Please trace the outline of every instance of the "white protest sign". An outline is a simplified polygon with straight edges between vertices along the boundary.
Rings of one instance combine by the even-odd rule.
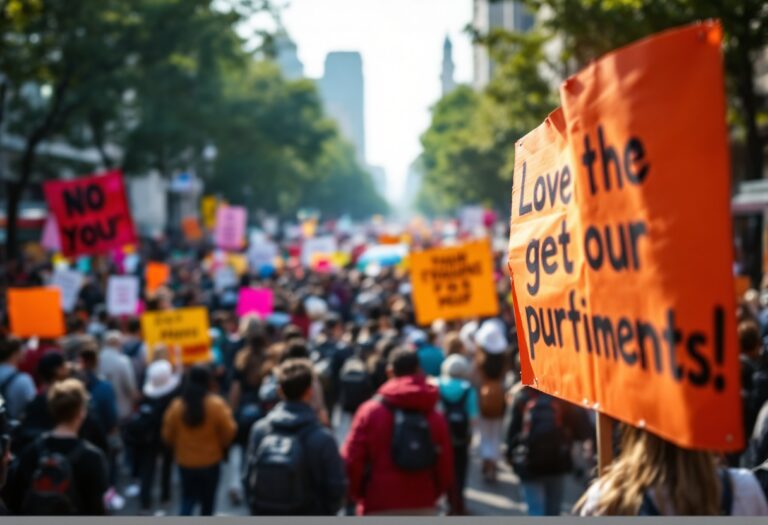
[[[108,281],[107,294],[107,313],[112,316],[130,315],[134,315],[138,312],[139,280],[136,276],[110,276]]]
[[[301,261],[304,266],[309,267],[315,254],[322,254],[329,255],[337,252],[337,243],[335,237],[326,236],[324,237],[316,237],[305,240],[302,246]]]
[[[250,245],[248,252],[248,258],[250,267],[256,271],[265,266],[273,266],[275,258],[278,256],[278,249],[275,243],[270,241],[263,241],[260,243]]]
[[[477,206],[469,206],[463,208],[460,215],[461,229],[467,232],[473,232],[479,229],[484,229],[484,219],[485,211],[483,207]]]
[[[214,285],[217,292],[222,292],[228,288],[237,286],[239,281],[235,270],[229,265],[218,267],[214,274]]]
[[[57,268],[54,272],[51,281],[51,285],[60,289],[61,293],[61,303],[62,309],[66,312],[71,312],[75,307],[83,281],[83,276],[79,271],[62,268]]]

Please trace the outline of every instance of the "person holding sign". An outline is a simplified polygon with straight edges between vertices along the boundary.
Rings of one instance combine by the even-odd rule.
[[[697,515],[768,516],[768,503],[753,473],[743,469],[727,469],[719,466],[717,455],[710,452],[683,449],[644,430],[625,425],[621,443],[621,454],[600,478],[590,488],[577,504],[575,510],[580,516],[684,516]]]

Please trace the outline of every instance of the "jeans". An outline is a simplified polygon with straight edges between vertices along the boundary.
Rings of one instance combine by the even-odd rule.
[[[526,481],[522,481],[522,486],[526,502],[528,506],[528,516],[560,516],[564,492],[564,487],[565,475],[553,475],[551,476],[542,476]]]
[[[149,510],[152,504],[152,496],[159,455],[162,463],[160,475],[161,487],[161,502],[166,502],[170,500],[171,469],[173,462],[173,454],[170,448],[157,444],[140,451],[141,460],[140,463],[140,480],[141,484],[140,497],[141,505],[143,510]]]
[[[452,515],[463,515],[465,512],[465,506],[463,493],[466,485],[467,471],[469,460],[469,445],[453,446],[454,460],[454,468],[455,480],[453,490],[453,494],[449,497]]]
[[[220,474],[220,465],[217,464],[209,467],[197,468],[191,468],[179,467],[181,483],[181,516],[192,516],[194,511],[199,503],[201,506],[201,516],[212,516],[215,509],[215,500],[219,482]]]

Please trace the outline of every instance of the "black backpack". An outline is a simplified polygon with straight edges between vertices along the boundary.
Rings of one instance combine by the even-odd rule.
[[[393,431],[391,452],[394,465],[399,468],[406,471],[420,471],[431,469],[436,464],[439,452],[438,447],[434,442],[427,414],[420,411],[405,410],[391,404],[382,398],[378,400],[394,415]]]
[[[134,446],[149,446],[157,444],[159,440],[160,427],[160,423],[157,407],[151,403],[145,402],[139,406],[137,411],[131,415],[125,427],[124,436],[127,444]]]
[[[38,462],[33,472],[31,484],[22,505],[22,514],[50,516],[55,515],[78,515],[77,505],[79,501],[77,488],[75,483],[73,467],[86,450],[84,441],[79,440],[76,446],[66,455],[50,451],[47,447],[47,437],[43,436],[36,443]]]
[[[559,401],[545,394],[533,393],[526,403],[523,409],[523,429],[512,449],[510,461],[514,470],[521,478],[559,474],[569,469],[571,464],[571,441],[563,422],[563,407]]]
[[[733,500],[733,490],[731,478],[727,468],[721,468],[718,473],[719,475],[722,489],[721,500],[721,516],[728,516],[732,514]],[[638,516],[646,516],[657,517],[662,515],[653,501],[648,492],[645,492],[641,505],[638,512]]]
[[[452,443],[454,447],[460,447],[468,445],[471,437],[470,426],[470,419],[466,407],[466,402],[471,389],[464,387],[463,393],[458,400],[451,402],[442,397],[441,401],[444,409],[444,415],[449,427]]]
[[[371,377],[362,359],[358,355],[354,355],[348,358],[341,370],[340,377],[340,403],[343,410],[354,414],[359,407],[373,395],[373,385]]]
[[[248,500],[251,511],[254,515],[287,515],[300,514],[308,507],[310,494],[307,461],[308,456],[304,442],[308,435],[317,428],[317,424],[309,424],[293,432],[272,429],[263,439],[253,454],[248,459],[244,482],[247,488]]]

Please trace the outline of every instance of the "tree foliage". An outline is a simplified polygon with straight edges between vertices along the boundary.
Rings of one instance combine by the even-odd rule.
[[[380,212],[385,205],[375,191],[370,177],[349,154],[334,124],[326,118],[314,84],[308,80],[285,81],[266,50],[252,49],[238,31],[239,25],[259,12],[275,12],[270,0],[46,0],[0,0],[0,109],[0,125],[24,142],[23,152],[11,164],[11,173],[5,174],[8,228],[7,253],[13,257],[16,247],[16,219],[20,202],[30,184],[48,176],[59,176],[48,160],[40,162],[40,144],[55,141],[77,147],[95,147],[105,167],[120,166],[131,176],[155,170],[166,177],[185,169],[208,175],[207,187],[223,194],[228,200],[287,214],[300,204],[310,203],[314,194],[306,189],[334,187],[341,192],[325,199],[324,212],[341,213],[368,204]],[[214,145],[219,153],[213,165],[203,156],[207,145]]]

